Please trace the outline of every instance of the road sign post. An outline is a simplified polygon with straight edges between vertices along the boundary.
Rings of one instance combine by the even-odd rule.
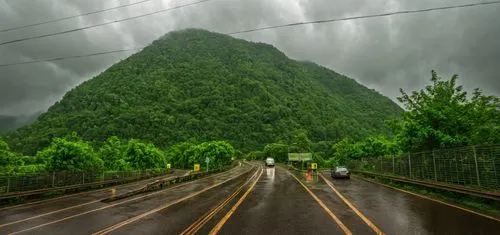
[[[200,164],[194,164],[194,168],[193,171],[195,172],[199,172],[200,168]]]
[[[313,180],[316,182],[318,182],[318,176],[317,167],[317,163],[311,163],[311,168],[313,172],[314,173],[312,173],[315,179]]]
[[[207,168],[206,170],[208,173],[209,169],[209,161],[210,161],[209,157],[206,157],[205,161],[207,165]]]

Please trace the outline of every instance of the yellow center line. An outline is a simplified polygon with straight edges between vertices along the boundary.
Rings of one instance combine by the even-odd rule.
[[[263,173],[263,169],[261,167],[259,176],[256,179],[245,193],[237,202],[226,214],[216,225],[209,233],[209,235],[213,235],[218,233],[222,227],[236,210],[239,206],[245,199],[247,196],[253,189],[256,184],[259,180]]]
[[[288,171],[289,176],[290,175],[298,181],[299,183],[318,203],[330,216],[339,226],[344,232],[344,233],[348,235],[352,235],[352,233],[340,220],[321,200],[305,185],[294,175]]]
[[[258,171],[256,171],[252,177],[243,185],[229,198],[225,201],[224,205],[221,205],[217,211],[213,211],[209,216],[204,219],[204,221],[200,222],[196,227],[191,233],[192,234],[194,234],[211,219],[217,213],[224,207],[237,195],[241,192],[244,187],[244,186],[248,185],[248,183],[252,181],[252,179],[256,176]]]
[[[373,231],[380,235],[384,234],[378,227],[363,214],[351,203],[336,189],[335,188],[332,183],[325,178],[320,172],[319,174],[320,176],[327,184],[337,195],[341,200],[351,208]]]
[[[236,190],[228,197],[214,209],[210,211],[198,219],[180,234],[181,235],[189,235],[194,234],[212,218],[223,208],[237,195],[241,192],[243,188],[254,179],[258,172],[257,170],[247,181]]]
[[[499,222],[500,222],[500,219],[471,210],[455,205],[448,203],[435,199],[418,194],[394,187],[380,183],[360,177],[355,177],[365,181],[379,185],[398,191],[402,192],[418,197],[432,201],[449,206],[458,209],[474,214],[480,216]]]
[[[133,198],[113,204],[101,207],[91,210],[76,214],[69,216],[56,220],[39,225],[31,227],[26,229],[11,233],[9,234],[16,234],[29,231],[35,229],[57,223],[74,218],[80,216],[91,213],[109,208],[129,202],[135,201],[144,198],[155,195],[161,193],[162,193],[167,190],[171,190],[180,187],[191,184],[197,182],[195,181],[191,181],[189,182],[183,183],[166,189],[148,194],[138,197]],[[201,179],[206,179],[215,177],[219,175],[228,172],[222,172],[214,175],[203,178]]]
[[[141,219],[150,215],[168,208],[169,207],[196,196],[202,193],[219,186],[225,183],[237,178],[246,173],[245,171],[245,173],[237,175],[231,178],[219,183],[213,185],[203,189],[195,193],[190,194],[165,205],[149,211],[137,216],[131,218],[114,225],[99,231],[95,233],[93,233],[93,235],[102,234],[106,234],[124,226],[135,222]]]

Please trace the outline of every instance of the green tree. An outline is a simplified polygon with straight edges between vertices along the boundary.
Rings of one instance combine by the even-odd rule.
[[[349,138],[345,138],[340,141],[336,143],[332,146],[332,150],[333,154],[332,158],[330,159],[332,163],[337,164],[342,164],[342,165],[346,164],[349,159],[355,159],[359,158],[363,156],[362,148],[361,148],[359,143],[355,143]]]
[[[166,160],[163,152],[152,144],[148,143],[145,143],[135,139],[131,139],[128,143],[125,153],[125,158],[132,168],[137,169],[143,170],[148,169],[157,169],[166,167]]]
[[[253,152],[249,152],[245,157],[245,160],[249,161],[256,160],[264,160],[265,156],[264,157],[264,152],[262,151],[251,151]]]
[[[103,169],[104,165],[102,160],[97,155],[90,144],[82,140],[68,140],[64,138],[54,138],[50,146],[37,153],[38,157],[45,159],[47,163],[46,168],[50,171],[94,171]]]
[[[267,144],[264,148],[264,157],[270,157],[274,158],[276,162],[283,162],[287,161],[288,157],[288,152],[289,146],[285,144],[279,143],[274,143],[270,144]]]
[[[179,168],[185,169],[189,169],[193,166],[190,165],[190,158],[194,153],[194,148],[195,148],[197,144],[195,139],[191,139],[189,140],[172,146],[166,151],[166,155],[167,161],[172,163],[174,167]]]
[[[4,140],[0,138],[0,175],[5,174],[14,174],[17,168],[23,165],[24,163],[19,156],[18,156],[14,153],[10,151],[10,148],[7,143],[3,141]]]
[[[107,170],[124,171],[130,170],[130,167],[128,163],[124,158],[126,147],[122,142],[117,136],[112,136],[107,139],[104,144],[98,151],[98,155],[104,162],[104,166]]]
[[[404,105],[407,110],[398,121],[394,122],[392,126],[394,132],[401,147],[405,151],[416,151],[427,150],[437,148],[443,148],[500,141],[498,132],[500,125],[500,103],[498,97],[482,95],[478,89],[475,90],[472,99],[468,99],[467,92],[463,90],[462,86],[457,85],[458,76],[454,75],[448,80],[442,80],[435,71],[432,71],[431,84],[424,89],[408,94],[401,89],[402,96],[397,99]]]
[[[294,136],[292,145],[291,146],[291,151],[298,152],[306,153],[311,152],[312,148],[312,141],[309,139],[306,131],[300,131]]]
[[[191,156],[190,161],[191,165],[196,163],[199,164],[203,167],[205,166],[205,160],[208,156],[209,160],[209,167],[213,169],[214,168],[220,168],[231,163],[231,157],[235,155],[235,151],[232,145],[225,141],[212,141],[208,142],[204,142],[194,147],[194,154]]]

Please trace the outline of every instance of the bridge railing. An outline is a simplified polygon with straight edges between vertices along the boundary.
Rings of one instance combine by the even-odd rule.
[[[155,169],[151,170],[130,171],[116,172],[95,171],[83,172],[49,172],[36,174],[32,174],[9,176],[0,176],[0,195],[31,191],[41,190],[55,188],[59,188],[82,185],[92,185],[102,183],[128,181],[139,179],[148,178],[167,174],[170,171],[166,169]]]
[[[431,181],[442,183],[454,184],[492,191],[500,191],[500,144],[492,145],[480,145],[463,147],[451,149],[438,150],[413,153],[408,153],[397,156],[384,156],[351,161],[349,165],[355,170],[371,172],[390,175],[400,176],[412,179]]]

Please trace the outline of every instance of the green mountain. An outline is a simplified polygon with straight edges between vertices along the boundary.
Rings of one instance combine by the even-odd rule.
[[[359,84],[354,80],[311,62],[299,62],[291,59],[271,45],[256,43],[198,29],[190,29],[168,33],[141,51],[112,66],[104,72],[68,92],[61,101],[55,104],[34,123],[9,134],[6,139],[15,151],[31,154],[48,145],[51,138],[64,135],[74,130],[85,139],[98,142],[114,135],[124,138],[139,138],[151,141],[162,148],[194,137],[201,141],[217,139],[227,140],[236,147],[245,150],[261,148],[264,144],[281,140],[287,141],[299,130],[307,130],[313,141],[336,140],[345,136],[359,138],[384,129],[384,120],[399,115],[403,110],[389,99]]]

